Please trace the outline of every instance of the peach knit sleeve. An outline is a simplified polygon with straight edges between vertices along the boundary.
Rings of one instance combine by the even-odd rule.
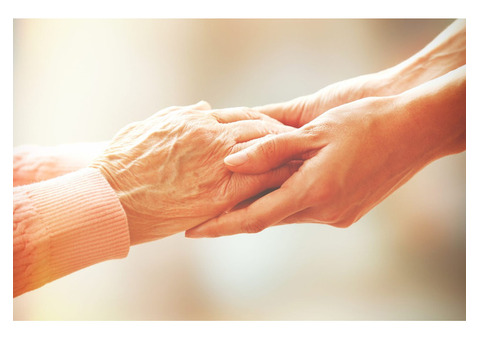
[[[13,186],[24,185],[56,177],[87,167],[92,161],[97,156],[106,148],[108,142],[97,142],[93,143],[85,143],[65,144],[53,146],[24,145],[13,148]]]
[[[73,272],[99,262],[127,256],[130,244],[126,215],[114,191],[98,170],[86,168],[62,176],[33,184],[14,187],[13,192],[13,297],[17,296]]]

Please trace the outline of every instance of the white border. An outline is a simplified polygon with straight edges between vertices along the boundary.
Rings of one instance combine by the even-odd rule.
[[[137,337],[148,334],[165,338],[201,337],[237,339],[249,337],[270,339],[279,336],[287,338],[338,338],[399,339],[412,338],[469,339],[480,333],[477,321],[479,317],[478,308],[480,283],[478,262],[480,245],[478,216],[478,178],[479,170],[477,143],[479,123],[478,87],[479,69],[478,37],[479,25],[475,16],[474,1],[437,1],[424,4],[417,0],[409,0],[393,3],[389,1],[312,1],[298,0],[289,2],[277,1],[246,0],[237,2],[205,0],[201,1],[109,1],[89,0],[73,3],[69,1],[17,1],[3,6],[1,23],[2,51],[2,153],[4,168],[10,165],[5,159],[11,157],[12,141],[12,33],[12,18],[51,18],[200,18],[401,18],[467,18],[467,24],[467,183],[467,322],[159,322],[117,322],[103,323],[89,322],[85,323],[67,322],[12,322],[11,273],[11,233],[2,228],[4,276],[6,272],[9,283],[2,285],[2,312],[3,334],[13,334],[16,338],[32,337],[65,338],[84,338],[89,335],[109,337],[116,336]],[[3,168],[1,193],[6,197],[2,209],[2,223],[6,228],[11,215],[11,169]]]

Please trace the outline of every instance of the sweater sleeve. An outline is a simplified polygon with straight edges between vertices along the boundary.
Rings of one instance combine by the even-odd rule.
[[[13,296],[15,297],[78,270],[106,260],[127,257],[130,244],[127,220],[125,213],[115,193],[108,183],[97,169],[86,168],[63,176],[29,185],[14,187],[13,192]]]
[[[65,144],[53,146],[24,145],[13,148],[13,186],[24,185],[46,180],[72,172],[88,166],[96,156],[98,156],[106,147],[109,142],[98,142],[94,143],[85,143]]]

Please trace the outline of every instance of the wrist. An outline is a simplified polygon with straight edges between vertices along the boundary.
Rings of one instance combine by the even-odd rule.
[[[427,163],[444,156],[465,151],[465,67],[461,67],[456,70],[438,78],[416,87],[392,98],[393,102],[401,120],[405,137],[408,138],[408,143],[418,151],[418,155]]]
[[[98,169],[113,190],[121,205],[126,216],[130,239],[130,245],[135,245],[155,240],[169,236],[175,233],[171,227],[176,225],[172,222],[173,218],[167,214],[168,208],[165,213],[156,213],[154,221],[152,219],[153,209],[164,204],[166,194],[163,195],[156,191],[154,200],[149,192],[151,188],[146,182],[142,185],[138,183],[138,178],[133,175],[130,170],[128,164],[126,167],[121,161],[115,160],[115,156],[109,156],[108,153],[97,158],[89,167]],[[154,202],[155,207],[151,206],[151,210],[147,208],[139,206],[139,202],[146,199],[150,202]]]
[[[390,68],[380,72],[380,77],[383,81],[383,95],[397,95],[443,74],[439,69],[429,66],[428,56],[413,56],[405,61]]]
[[[441,76],[466,64],[466,52],[465,23],[461,20],[457,20],[448,28],[421,50],[406,60],[386,70],[379,72],[385,83],[385,95],[395,95],[422,84],[426,82]]]
[[[398,95],[427,81],[436,77],[433,72],[426,70],[423,68],[426,62],[424,58],[413,57],[405,61],[390,68],[380,71],[372,78],[374,82],[373,88],[377,91],[377,96],[393,96]]]

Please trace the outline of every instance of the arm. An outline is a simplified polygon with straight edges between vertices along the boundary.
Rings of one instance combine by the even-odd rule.
[[[290,126],[300,127],[332,108],[363,98],[396,95],[443,75],[465,64],[466,60],[466,31],[465,20],[456,20],[425,47],[417,53],[394,67],[375,73],[360,76],[332,84],[313,94],[304,96],[282,103],[260,106],[255,109],[276,119]]]
[[[408,59],[393,67],[382,72],[385,83],[379,85],[383,87],[378,89],[372,95],[376,96],[383,95],[395,95],[434,79],[460,67],[466,64],[466,24],[465,20],[456,20],[420,51]]]
[[[83,169],[76,172],[38,183],[16,187],[13,191],[13,296],[15,297],[28,291],[38,288],[47,283],[78,270],[102,261],[127,256],[130,244],[128,227],[126,216],[115,193],[97,169]]]
[[[130,124],[119,132],[104,151],[84,169],[62,176],[32,184],[14,187],[13,196],[13,223],[14,297],[80,269],[108,259],[125,257],[131,245],[159,239],[190,228],[230,209],[241,201],[268,189],[279,186],[297,169],[291,166],[284,166],[260,175],[233,174],[224,167],[223,158],[233,151],[239,150],[253,143],[253,139],[275,133],[281,133],[293,130],[268,117],[247,109],[208,110],[209,104],[202,102],[189,107],[172,107],[161,111],[146,120]]]
[[[334,108],[297,130],[267,139],[225,159],[226,166],[233,171],[243,173],[261,173],[295,158],[304,158],[304,164],[279,189],[259,199],[248,206],[216,218],[196,228],[187,231],[186,237],[212,237],[247,232],[258,232],[274,224],[313,222],[340,227],[347,227],[359,219],[429,163],[439,158],[465,150],[465,111],[466,67],[462,66],[442,76],[396,96],[386,97],[366,98]]]
[[[108,146],[108,142],[99,142],[97,143],[87,143],[67,144],[49,147],[32,145],[26,145],[15,147],[13,151],[13,186],[25,185],[53,178],[59,176],[84,168]]]

